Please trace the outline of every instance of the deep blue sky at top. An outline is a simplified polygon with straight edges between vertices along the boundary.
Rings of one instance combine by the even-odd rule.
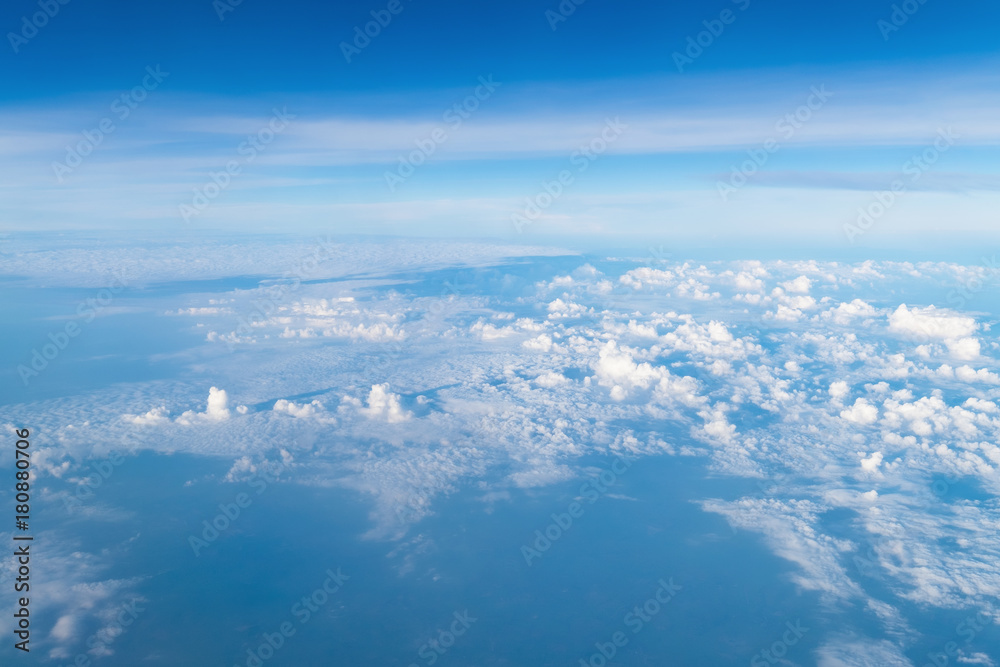
[[[366,233],[481,236],[529,241],[631,236],[644,242],[690,235],[714,244],[737,233],[785,243],[802,235],[839,249],[856,242],[844,229],[949,127],[959,139],[907,184],[908,193],[862,242],[896,247],[903,236],[926,245],[920,234],[993,233],[1000,199],[1000,122],[993,111],[1000,102],[1000,2],[979,0],[850,0],[806,3],[790,0],[712,0],[661,2],[626,0],[459,2],[455,0],[399,0],[404,8],[348,63],[340,47],[390,1],[243,0],[220,16],[224,0],[6,0],[0,10],[0,230],[120,228],[176,230],[191,222],[180,214],[223,164],[243,157],[237,148],[279,108],[294,113],[294,122],[197,217],[197,229],[244,230],[328,229]],[[571,160],[614,117],[628,129],[543,212],[527,233],[512,222]],[[725,11],[735,19],[681,72],[673,58]],[[477,90],[482,75],[503,83],[456,127],[445,112]],[[114,103],[145,80],[147,66],[170,74],[125,118]],[[39,2],[60,11],[14,52],[8,35],[22,32],[23,17],[39,14]],[[447,135],[401,185],[390,181],[435,130]],[[774,137],[781,149],[756,164],[746,162]],[[805,119],[790,135],[775,124],[792,112]],[[554,30],[546,13],[576,7]],[[89,145],[101,120],[113,121],[113,131]],[[878,25],[895,14],[899,28],[888,35]],[[807,109],[820,86],[834,95]],[[67,173],[72,152],[87,154]],[[722,190],[743,178],[734,194]]]
[[[508,81],[575,81],[675,72],[671,55],[710,18],[727,8],[736,8],[741,17],[697,63],[701,72],[794,66],[923,60],[946,56],[995,53],[1000,6],[997,2],[929,0],[887,43],[874,26],[879,19],[889,17],[893,3],[868,0],[805,2],[790,0],[750,0],[751,11],[741,12],[728,0],[685,2],[639,2],[632,0],[586,0],[554,33],[543,13],[557,8],[558,1],[461,2],[456,0],[402,0],[406,8],[350,66],[342,56],[338,45],[388,3],[378,0],[332,2],[244,0],[220,21],[211,0],[72,0],[16,56],[4,39],[2,94],[8,101],[49,98],[67,93],[115,89],[132,84],[137,72],[150,63],[162,63],[185,91],[232,95],[282,92],[405,91],[463,85],[489,71]],[[21,17],[39,10],[36,0],[7,0],[0,11],[0,25],[5,33],[20,29]]]

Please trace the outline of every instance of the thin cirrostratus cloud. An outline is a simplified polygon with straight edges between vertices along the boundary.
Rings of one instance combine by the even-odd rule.
[[[749,211],[759,208],[757,225],[770,216],[786,223],[815,209],[821,218],[830,204],[848,211],[816,226],[836,226],[853,208],[858,196],[837,197],[806,208],[791,200],[832,186],[815,174],[841,173],[832,183],[848,191],[889,187],[898,151],[931,145],[940,129],[949,127],[961,138],[954,152],[919,189],[947,192],[996,189],[978,153],[1000,143],[1000,121],[989,110],[997,107],[996,76],[981,66],[955,77],[945,68],[931,68],[924,76],[901,68],[866,69],[752,73],[558,84],[547,98],[543,84],[503,82],[459,128],[447,125],[441,114],[473,90],[420,91],[404,97],[356,96],[340,99],[290,96],[280,105],[297,117],[249,162],[198,222],[225,226],[248,220],[259,224],[291,215],[308,226],[335,215],[349,228],[381,223],[433,227],[444,209],[447,230],[468,219],[484,223],[486,233],[509,232],[509,218],[572,153],[599,135],[607,118],[618,118],[628,127],[607,150],[617,177],[567,191],[556,207],[541,214],[558,233],[563,227],[596,231],[632,224],[641,233],[666,210],[724,227],[731,210],[717,201],[716,184],[745,153],[772,138],[798,163],[783,175],[762,169],[741,194]],[[172,92],[163,85],[59,183],[52,163],[65,159],[68,142],[77,141],[108,112],[99,101],[114,99],[109,93],[69,108],[44,102],[1,110],[9,128],[30,117],[27,133],[0,132],[5,203],[0,212],[8,226],[73,226],[124,224],[133,219],[150,224],[178,224],[178,208],[230,160],[243,161],[237,149],[246,136],[265,126],[278,95],[253,100],[198,97]],[[398,192],[387,190],[384,174],[439,127],[448,133],[419,175]],[[777,123],[801,107],[816,89],[831,93],[797,128]],[[973,229],[980,225],[975,211],[957,198],[918,207],[933,212],[958,211]],[[830,169],[830,159],[844,160],[845,150],[856,166]],[[622,204],[623,193],[644,204]],[[917,216],[913,229],[932,223]]]

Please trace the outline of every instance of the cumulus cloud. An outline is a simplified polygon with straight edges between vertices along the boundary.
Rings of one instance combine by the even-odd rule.
[[[812,281],[807,276],[801,275],[793,280],[779,283],[780,287],[789,293],[804,294],[808,294],[812,286]]]
[[[226,391],[213,386],[209,390],[205,412],[200,412],[189,410],[184,412],[174,420],[177,424],[188,426],[200,422],[222,422],[228,420],[231,415],[228,395]],[[122,420],[127,423],[139,426],[161,425],[170,423],[169,410],[164,406],[159,406],[139,415],[129,414],[122,415]],[[235,410],[240,414],[247,414],[248,408],[244,405],[238,405]]]
[[[547,316],[551,319],[576,318],[594,314],[592,309],[571,301],[568,302],[558,298],[548,304],[547,308],[549,315]]]
[[[553,388],[568,384],[569,380],[561,374],[556,372],[547,372],[535,378],[534,382],[540,387],[549,388]]]
[[[168,412],[164,405],[153,409],[142,415],[131,415],[127,414],[123,416],[123,419],[137,425],[157,425],[169,422]]]
[[[669,286],[675,283],[677,279],[673,272],[666,270],[662,270],[645,267],[631,270],[622,275],[619,280],[622,284],[635,289],[640,289],[646,286]]]
[[[891,332],[911,337],[917,340],[937,340],[944,343],[952,356],[964,360],[971,360],[980,356],[980,342],[972,335],[980,328],[974,318],[960,315],[956,315],[947,310],[940,310],[933,306],[909,309],[905,304],[901,304],[889,317],[889,328]]]
[[[522,343],[523,347],[529,350],[541,352],[550,352],[553,348],[553,341],[551,336],[547,334],[540,334],[540,335],[531,339],[527,340]]]
[[[295,402],[284,399],[279,399],[273,406],[273,411],[283,413],[299,419],[314,418],[325,418],[326,412],[324,404],[318,400],[314,400],[309,403],[296,404]]]
[[[878,418],[878,409],[864,398],[858,398],[851,407],[840,412],[840,416],[846,420],[861,425],[873,424]]]
[[[406,421],[412,417],[412,412],[407,411],[402,408],[400,395],[390,392],[388,383],[372,385],[366,401],[366,406],[362,407],[359,400],[348,397],[344,397],[344,402],[353,404],[358,408],[358,412],[373,420],[395,423]]]
[[[601,347],[598,360],[594,367],[599,384],[603,386],[612,387],[612,396],[619,400],[625,397],[631,390],[648,388],[668,372],[664,367],[655,368],[647,362],[636,363],[631,353],[627,350],[620,349],[616,341],[609,341]]]
[[[229,419],[231,415],[230,410],[228,406],[229,402],[228,396],[226,391],[213,386],[210,389],[205,411],[200,413],[193,411],[186,411],[177,418],[177,423],[184,425],[190,425],[199,421],[223,421]]]
[[[877,472],[883,460],[883,455],[880,451],[876,451],[866,458],[862,458],[860,462],[861,467],[864,471],[872,473]]]
[[[849,387],[845,381],[835,381],[828,387],[828,392],[832,400],[838,402],[842,401],[849,393]]]
[[[855,299],[848,303],[842,303],[821,313],[822,318],[830,320],[839,325],[845,326],[851,324],[856,318],[870,318],[875,316],[878,312],[875,308],[866,302],[860,299]]]

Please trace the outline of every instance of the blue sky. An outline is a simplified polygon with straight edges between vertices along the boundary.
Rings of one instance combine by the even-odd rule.
[[[205,0],[173,3],[68,2],[34,32],[21,19],[40,11],[36,2],[8,2],[0,20],[7,30],[2,104],[3,189],[0,224],[5,229],[125,229],[171,233],[212,231],[327,231],[424,236],[478,236],[530,242],[570,240],[584,245],[637,245],[673,240],[712,245],[736,238],[848,250],[927,245],[929,238],[992,231],[999,179],[995,165],[1000,126],[996,119],[996,4],[911,3],[850,2],[806,7],[790,2],[604,3],[556,3],[424,3],[400,0],[393,15],[387,2],[269,4],[247,0],[227,11]],[[391,19],[347,61],[343,50],[374,13]],[[862,211],[878,212],[879,199],[890,204],[857,234]],[[623,129],[603,145],[598,137],[613,119]],[[578,150],[593,143],[603,149],[582,160]],[[550,203],[546,197],[562,174],[566,182]],[[286,110],[287,123],[272,121],[274,110]],[[955,140],[933,147],[942,130]],[[243,144],[263,132],[260,147]],[[475,106],[456,116],[454,104]]]

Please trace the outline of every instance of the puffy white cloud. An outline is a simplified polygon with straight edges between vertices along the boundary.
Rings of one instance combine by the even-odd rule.
[[[970,317],[955,315],[946,310],[940,310],[933,306],[929,306],[925,308],[908,308],[905,304],[901,304],[894,312],[889,315],[889,330],[895,333],[911,335],[918,337],[941,340],[955,339],[971,336],[978,328],[974,319]]]
[[[947,347],[951,355],[961,360],[971,360],[980,356],[981,349],[980,342],[972,335],[980,328],[974,318],[966,316],[956,315],[947,310],[940,310],[933,306],[909,309],[905,304],[901,304],[889,317],[889,331],[911,337],[917,340],[941,340]]]
[[[157,425],[169,422],[168,412],[164,405],[159,407],[154,408],[142,415],[124,415],[123,418],[131,423],[138,425]]]
[[[631,270],[622,275],[619,279],[621,283],[634,289],[640,289],[646,286],[668,286],[676,283],[676,276],[671,271],[655,269],[648,267],[643,267]]]
[[[767,314],[768,319],[772,319],[781,322],[797,322],[803,315],[802,311],[796,308],[790,307],[780,303],[775,311]]]
[[[718,292],[711,292],[709,286],[693,278],[688,278],[676,286],[676,296],[705,301],[720,298],[721,294]]]
[[[620,349],[616,341],[609,341],[601,347],[598,360],[594,367],[600,386],[617,387],[622,398],[630,391],[636,389],[646,389],[670,372],[663,367],[655,368],[646,362],[636,363],[631,353],[627,350]]]
[[[367,406],[359,409],[360,413],[374,420],[381,420],[391,423],[396,423],[408,420],[412,417],[412,413],[403,409],[401,403],[400,396],[389,391],[389,383],[373,384],[366,401]]]
[[[741,271],[735,275],[734,282],[736,288],[745,292],[760,292],[764,290],[765,286],[764,281],[745,271]]]
[[[858,398],[851,407],[840,412],[840,416],[844,419],[851,422],[862,425],[873,424],[878,418],[878,409],[864,398]]]
[[[556,372],[547,372],[535,378],[534,382],[540,387],[549,388],[553,388],[568,384],[569,380],[561,374]]]
[[[799,294],[807,294],[811,290],[812,282],[807,276],[801,275],[793,280],[779,283],[780,287],[787,292]]]
[[[522,342],[523,347],[529,350],[541,352],[549,352],[554,348],[552,338],[549,334],[541,334],[536,337]]]
[[[314,400],[309,403],[297,404],[295,402],[284,399],[279,399],[273,406],[273,411],[284,413],[296,418],[314,418],[323,416],[325,412],[325,408],[322,402],[318,400]]]
[[[981,382],[991,384],[1000,384],[1000,376],[984,368],[976,370],[967,365],[963,365],[954,370],[954,374],[956,378],[964,382]]]
[[[229,399],[226,391],[214,386],[210,388],[205,411],[201,412],[190,410],[184,412],[174,420],[177,424],[188,426],[200,422],[222,422],[230,418]],[[140,426],[156,426],[170,423],[169,412],[165,406],[160,406],[140,415],[126,414],[121,417],[123,421],[130,424]],[[248,410],[247,406],[241,405],[236,408],[238,414],[246,414]]]
[[[963,403],[964,407],[988,413],[995,413],[1000,412],[1000,408],[994,402],[976,398],[974,397],[970,397]]]
[[[883,455],[880,451],[876,451],[866,458],[862,457],[860,463],[862,470],[871,473],[877,472],[883,460]]]
[[[875,316],[878,312],[875,308],[866,302],[860,299],[855,299],[848,303],[842,303],[821,313],[822,318],[831,320],[838,325],[846,326],[852,323],[856,318],[870,318]]]
[[[231,414],[228,405],[229,400],[226,391],[213,386],[210,389],[205,412],[199,413],[192,411],[187,411],[181,414],[177,419],[177,423],[184,425],[190,425],[198,421],[221,421],[229,419]]]
[[[828,393],[834,401],[840,401],[848,395],[849,391],[848,385],[845,381],[839,380],[831,383],[828,389]]]
[[[567,302],[560,298],[558,298],[549,303],[547,307],[549,319],[554,319],[577,318],[593,314],[593,309],[571,301]]]
[[[971,337],[956,339],[951,339],[944,341],[950,353],[953,357],[962,360],[974,360],[980,357],[981,351],[981,345],[978,339]]]
[[[706,420],[700,431],[711,440],[725,443],[729,443],[733,442],[736,435],[736,427],[729,422],[724,409],[720,406],[716,406],[711,410],[704,411],[700,414]]]

